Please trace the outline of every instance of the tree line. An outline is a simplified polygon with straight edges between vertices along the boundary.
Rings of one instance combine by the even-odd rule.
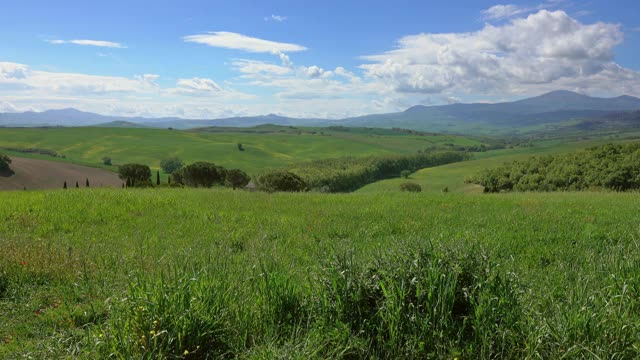
[[[357,158],[349,157],[333,159],[317,160],[294,165],[289,170],[302,178],[310,190],[326,192],[348,192],[353,191],[365,185],[379,180],[396,177],[403,171],[413,172],[419,169],[447,164],[469,159],[470,155],[464,152],[448,151],[435,151],[437,152],[402,155],[392,155],[361,157]]]
[[[630,144],[607,144],[567,154],[541,156],[522,161],[515,161],[493,169],[486,169],[467,180],[467,182],[482,185],[485,192],[522,191],[573,191],[606,189],[604,190],[624,191],[640,189],[640,142]]]

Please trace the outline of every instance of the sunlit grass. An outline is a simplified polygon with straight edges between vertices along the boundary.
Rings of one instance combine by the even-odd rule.
[[[2,193],[0,217],[0,358],[32,357],[37,358],[198,358],[202,357],[273,358],[607,358],[636,358],[640,351],[640,235],[638,194],[592,193],[481,195],[442,194],[270,194],[198,189],[103,190],[85,189],[63,191]]]

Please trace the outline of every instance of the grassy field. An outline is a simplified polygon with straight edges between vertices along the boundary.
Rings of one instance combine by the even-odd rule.
[[[420,170],[410,175],[409,179],[399,178],[382,180],[362,187],[357,191],[363,193],[400,192],[400,184],[409,181],[414,182],[422,186],[422,191],[431,192],[440,192],[446,186],[450,192],[479,193],[483,191],[482,187],[478,185],[465,183],[465,178],[475,174],[484,169],[497,167],[507,162],[526,159],[533,156],[568,153],[574,151],[611,142],[616,143],[624,143],[630,141],[638,141],[635,134],[614,138],[593,138],[585,140],[575,139],[571,141],[561,140],[544,141],[534,142],[532,147],[525,147],[473,153],[473,160]]]
[[[65,155],[66,159],[43,157],[49,160],[63,161],[100,166],[102,157],[107,156],[112,158],[114,165],[132,162],[138,162],[158,169],[161,160],[175,155],[188,163],[198,161],[210,161],[228,168],[240,168],[252,174],[267,168],[277,168],[304,161],[348,156],[359,156],[415,153],[419,150],[438,144],[475,145],[481,142],[476,139],[446,135],[410,135],[394,133],[390,130],[372,129],[353,129],[349,131],[338,131],[315,129],[295,130],[288,127],[280,133],[271,128],[266,134],[259,128],[253,133],[230,129],[211,131],[183,131],[160,129],[132,129],[87,127],[83,128],[0,128],[0,148],[35,148],[52,150]],[[242,143],[245,151],[238,151],[237,143]],[[6,152],[11,155],[26,156],[22,153]],[[32,154],[31,157],[44,158]]]
[[[191,189],[107,190],[85,189],[80,190],[3,193],[0,217],[0,358],[218,358],[472,358],[632,359],[640,356],[640,258],[639,195],[635,193],[502,194],[498,195],[381,193],[377,194],[273,194]]]

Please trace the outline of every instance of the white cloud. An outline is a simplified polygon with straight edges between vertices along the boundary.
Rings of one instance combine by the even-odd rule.
[[[328,76],[325,74],[330,74],[319,67],[315,65],[306,68],[306,75],[310,78],[316,78],[324,76]]]
[[[632,94],[640,94],[640,83],[634,81],[633,71],[617,68],[613,60],[613,49],[624,40],[619,25],[602,23],[582,24],[562,11],[553,12],[542,10],[525,18],[515,19],[502,26],[486,25],[481,31],[466,33],[422,34],[407,36],[399,40],[398,48],[381,54],[364,57],[371,63],[360,65],[368,77],[390,84],[400,93],[449,94],[505,94],[510,95],[535,94],[545,89],[557,89],[568,85],[588,91],[597,89],[593,79],[598,78],[601,83],[597,88],[609,87],[612,93],[624,86]]]
[[[46,40],[51,44],[59,45],[64,44],[72,44],[86,46],[102,47],[109,48],[127,48],[123,44],[115,42],[108,41],[94,40]]]
[[[321,117],[336,118],[402,110],[417,103],[436,104],[502,99],[509,100],[559,89],[566,89],[597,96],[640,95],[640,73],[615,64],[614,49],[624,40],[620,25],[599,22],[590,24],[582,23],[564,12],[542,10],[524,17],[512,15],[517,9],[502,12],[503,16],[517,16],[504,23],[485,25],[477,31],[464,33],[418,34],[402,37],[390,51],[363,57],[363,64],[353,72],[339,66],[326,69],[317,64],[295,64],[287,53],[305,50],[299,45],[273,42],[233,33],[218,33],[194,35],[183,40],[214,46],[275,55],[272,62],[249,59],[233,59],[229,64],[238,76],[220,82],[202,77],[180,78],[169,86],[164,86],[157,75],[149,74],[130,77],[117,77],[40,71],[23,64],[0,62],[0,108],[19,110],[71,107],[112,115],[143,116],[178,116],[190,118],[210,118],[278,113],[296,117]]]
[[[211,32],[213,33],[184,36],[183,41],[204,44],[209,46],[240,50],[257,53],[270,53],[274,54],[303,51],[308,49],[303,46],[295,44],[271,41],[248,36],[231,32]]]
[[[272,14],[271,16],[265,17],[264,16],[264,20],[268,22],[268,21],[283,22],[287,20],[287,17],[285,16],[278,15]]]
[[[177,82],[177,90],[180,92],[192,94],[197,93],[216,93],[224,91],[217,83],[210,79],[202,78],[192,78],[190,79],[179,79]]]

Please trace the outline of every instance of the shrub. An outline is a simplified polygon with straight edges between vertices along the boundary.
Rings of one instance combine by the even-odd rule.
[[[234,189],[234,190],[239,187],[244,187],[250,182],[250,177],[243,171],[239,169],[232,169],[228,170],[225,178],[225,185]]]
[[[409,170],[403,170],[400,172],[400,176],[406,179],[408,179],[408,178],[411,173],[411,171]]]
[[[239,143],[238,142],[237,147],[239,151],[243,151],[245,150],[242,144],[243,143]]]
[[[412,182],[405,182],[400,185],[400,189],[401,191],[412,192],[421,192],[421,190],[422,190],[420,185]]]
[[[7,156],[3,154],[0,154],[0,171],[6,171],[10,170],[11,159]]]
[[[111,166],[112,164],[112,159],[109,157],[106,156],[102,158],[103,165]]]
[[[175,182],[181,184],[194,187],[202,186],[203,187],[210,187],[216,184],[223,184],[227,171],[223,167],[217,166],[213,163],[205,162],[196,162],[180,169],[172,174]]]
[[[274,171],[276,172],[267,173],[257,178],[257,188],[262,191],[273,192],[279,191],[296,192],[304,191],[306,188],[306,183],[297,175],[293,173],[285,171]]]
[[[172,157],[172,158],[165,159],[160,162],[160,166],[164,172],[170,174],[174,172],[184,166],[184,163],[180,159],[176,157]]]
[[[139,164],[131,163],[119,166],[119,175],[120,179],[127,180],[128,186],[135,187],[143,187],[151,185],[151,171],[149,167],[145,165]]]

